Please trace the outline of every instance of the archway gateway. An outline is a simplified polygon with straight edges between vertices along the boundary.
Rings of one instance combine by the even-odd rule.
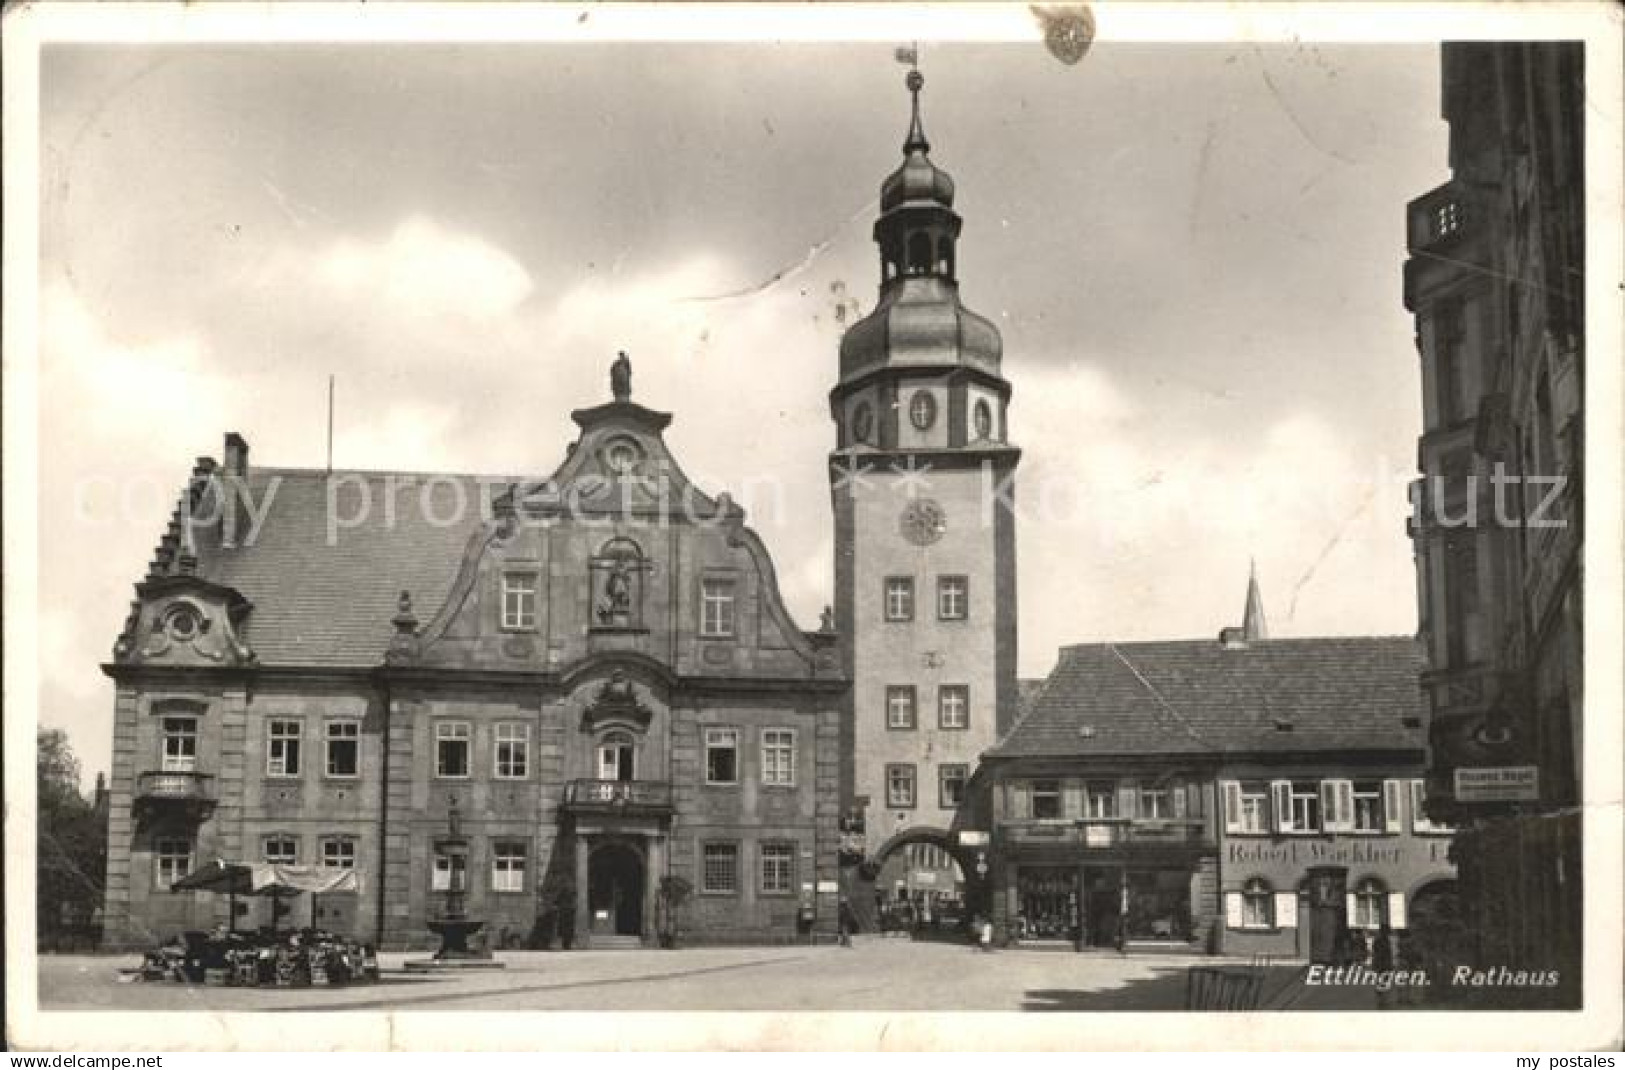
[[[958,932],[975,912],[986,910],[983,873],[977,869],[978,851],[960,845],[950,831],[925,827],[901,831],[878,848],[867,860],[850,870],[847,894],[859,932],[922,928],[935,932]]]

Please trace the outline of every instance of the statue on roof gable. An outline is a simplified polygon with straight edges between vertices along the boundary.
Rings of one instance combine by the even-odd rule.
[[[614,400],[623,402],[629,400],[631,395],[631,363],[627,354],[623,351],[619,351],[616,359],[611,365],[611,381],[612,393]]]

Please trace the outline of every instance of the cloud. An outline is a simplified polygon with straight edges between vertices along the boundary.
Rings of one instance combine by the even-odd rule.
[[[285,261],[272,260],[267,269],[274,278],[279,272],[308,270],[318,286],[330,287],[338,299],[355,304],[375,301],[390,313],[425,319],[445,316],[486,320],[511,312],[534,289],[530,276],[512,256],[480,239],[448,230],[429,218],[415,214],[401,221],[386,241],[370,244],[346,237],[316,255],[311,265],[298,253],[284,252]]]

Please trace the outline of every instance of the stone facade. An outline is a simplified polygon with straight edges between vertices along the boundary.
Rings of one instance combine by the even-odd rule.
[[[202,462],[107,669],[118,683],[106,934],[113,945],[131,945],[229,920],[224,897],[166,890],[178,872],[214,858],[352,867],[361,873],[360,891],[296,902],[294,916],[273,917],[269,901],[240,904],[240,924],[315,924],[393,947],[425,946],[454,879],[493,945],[653,943],[671,929],[685,941],[791,941],[834,930],[841,705],[847,686],[833,631],[802,633],[786,613],[766,550],[726,495],[709,498],[686,482],[661,437],[670,418],[629,401],[630,397],[575,414],[582,433],[550,479],[480,482],[442,475],[389,477],[396,508],[361,510],[379,476],[248,469],[245,442],[229,439],[227,467]]]
[[[1423,679],[1432,709],[1432,813],[1457,825],[1466,943],[1457,954],[1479,966],[1558,972],[1562,984],[1550,994],[1557,1005],[1575,1005],[1580,993],[1582,880],[1580,815],[1583,717],[1582,608],[1585,311],[1584,50],[1580,43],[1469,43],[1443,45],[1442,112],[1450,127],[1450,180],[1408,205],[1404,303],[1415,316],[1424,416],[1413,522],[1421,629],[1430,657]],[[1511,770],[1534,782],[1521,799],[1457,794],[1462,771]]]

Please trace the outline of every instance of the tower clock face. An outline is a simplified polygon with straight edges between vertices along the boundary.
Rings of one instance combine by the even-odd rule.
[[[900,533],[910,542],[920,546],[930,545],[940,539],[946,529],[946,515],[941,505],[932,499],[919,499],[909,503],[902,511],[899,522]]]

